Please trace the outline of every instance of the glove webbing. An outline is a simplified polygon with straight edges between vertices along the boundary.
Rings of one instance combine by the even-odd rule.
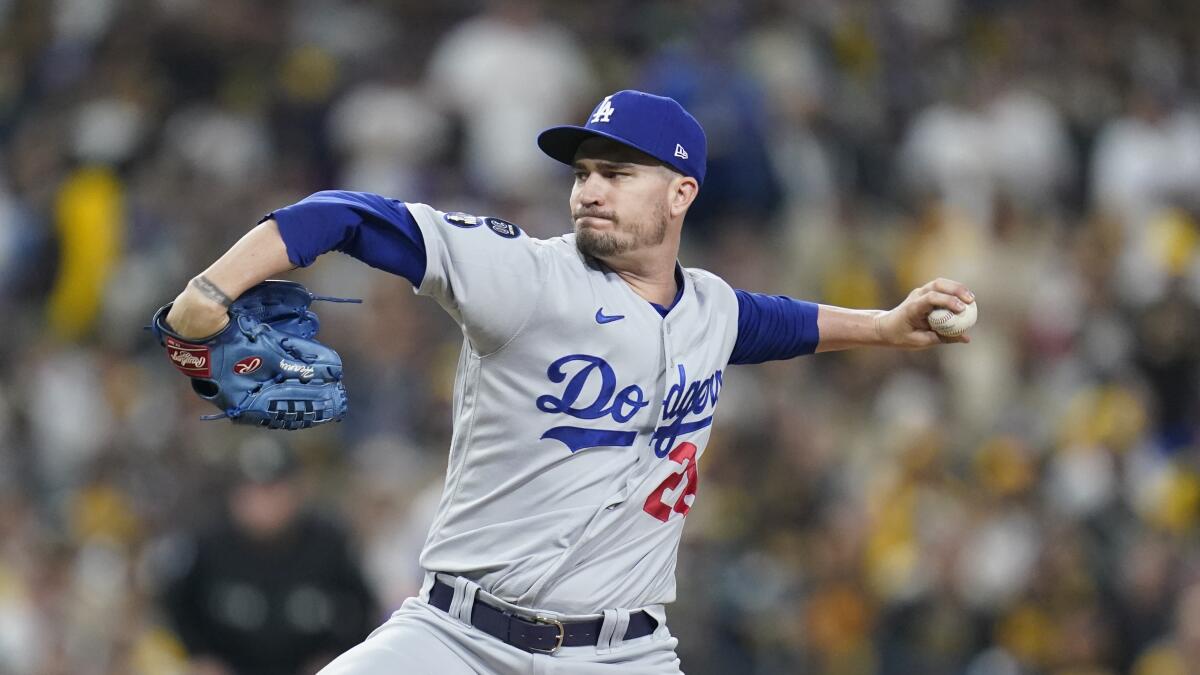
[[[265,419],[260,422],[261,426],[272,428],[309,428],[313,423],[325,420],[328,409],[323,401],[301,400],[274,400],[269,402],[267,413],[271,414],[271,419]],[[227,418],[237,418],[245,411],[240,404],[220,413],[201,416],[202,420],[209,421]],[[245,398],[249,398],[253,394],[248,394]]]
[[[273,417],[269,420],[263,420],[262,426],[273,428],[308,428],[315,422],[325,420],[327,410],[321,401],[274,400],[269,403],[268,411]]]

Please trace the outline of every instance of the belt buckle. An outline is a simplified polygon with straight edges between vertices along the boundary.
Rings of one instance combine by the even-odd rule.
[[[533,622],[546,625],[552,625],[558,628],[558,633],[555,644],[552,648],[544,649],[530,646],[529,649],[533,652],[543,654],[552,655],[558,652],[563,644],[565,636],[565,629],[563,623],[559,620],[554,618],[541,615],[534,615]]]

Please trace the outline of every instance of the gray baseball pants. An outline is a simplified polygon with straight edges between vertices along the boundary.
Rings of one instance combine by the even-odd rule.
[[[681,675],[680,662],[675,652],[677,642],[665,624],[660,624],[653,634],[632,640],[612,639],[621,623],[620,612],[605,612],[606,627],[600,633],[611,637],[603,646],[564,647],[553,655],[528,653],[507,644],[460,620],[457,616],[470,616],[470,602],[453,605],[454,616],[435,608],[420,598],[411,598],[363,642],[341,655],[317,675],[475,675]]]

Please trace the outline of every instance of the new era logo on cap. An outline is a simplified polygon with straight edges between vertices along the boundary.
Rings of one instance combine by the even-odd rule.
[[[703,184],[706,166],[706,141],[703,129],[693,116],[673,99],[633,90],[623,90],[605,97],[592,112],[584,126],[565,125],[544,130],[537,138],[539,147],[551,157],[568,165],[573,163],[575,153],[581,143],[588,138],[598,136],[611,139],[646,153]]]

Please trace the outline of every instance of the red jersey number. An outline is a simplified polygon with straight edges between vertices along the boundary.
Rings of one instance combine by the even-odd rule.
[[[675,463],[682,465],[679,471],[667,477],[648,497],[644,506],[645,511],[662,522],[667,522],[672,511],[685,516],[689,511],[698,487],[698,472],[696,462],[697,446],[689,442],[682,442],[668,454],[668,458]],[[664,503],[663,496],[667,491],[676,489],[686,475],[687,481],[686,486],[677,496],[673,506]]]

